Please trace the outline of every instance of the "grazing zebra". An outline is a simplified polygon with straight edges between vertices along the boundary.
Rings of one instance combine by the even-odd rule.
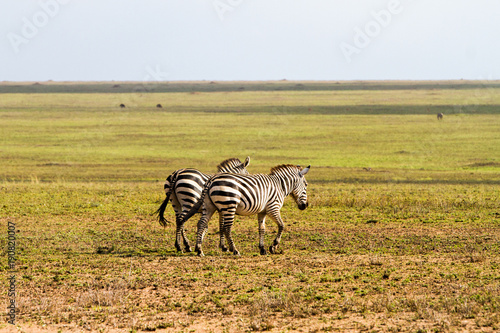
[[[164,215],[164,213],[170,199],[176,215],[176,237],[175,246],[177,251],[181,252],[181,236],[182,238],[186,252],[192,252],[184,230],[184,223],[189,218],[184,218],[186,214],[199,199],[201,196],[203,188],[207,180],[214,175],[206,174],[192,168],[178,169],[168,177],[164,185],[164,189],[166,194],[166,198],[155,213],[158,214],[159,221],[162,226],[166,226],[167,221]],[[235,158],[228,159],[220,163],[217,167],[219,174],[224,172],[233,173],[248,174],[246,168],[250,162],[250,157],[247,157],[243,164],[239,159]],[[223,242],[223,232],[220,233],[221,241],[221,245]],[[222,220],[220,217],[220,226],[222,231]]]
[[[208,227],[208,222],[217,209],[223,220],[223,230],[226,237],[230,251],[235,255],[239,255],[231,236],[231,228],[233,224],[235,214],[242,215],[251,215],[258,214],[259,232],[259,247],[261,256],[267,253],[264,246],[265,224],[266,214],[278,225],[278,233],[269,249],[270,253],[275,253],[280,242],[284,224],[279,211],[283,205],[285,197],[291,194],[295,200],[300,210],[304,210],[308,205],[306,189],[308,185],[304,176],[310,170],[310,166],[304,169],[299,166],[291,165],[280,165],[271,169],[270,175],[257,174],[253,175],[223,174],[215,175],[208,181],[198,202],[185,217],[187,219],[198,211],[199,207],[203,204],[203,214],[198,223],[196,250],[199,256],[203,256],[202,243]]]
[[[444,115],[442,114],[444,113],[438,113],[437,115],[437,119],[440,120],[442,120]]]

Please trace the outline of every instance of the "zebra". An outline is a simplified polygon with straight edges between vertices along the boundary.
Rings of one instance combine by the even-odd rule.
[[[160,224],[165,227],[167,222],[164,213],[170,199],[176,215],[176,236],[175,247],[177,251],[182,252],[181,243],[181,236],[183,241],[186,252],[192,252],[184,230],[184,223],[189,218],[184,218],[185,215],[198,200],[201,196],[205,183],[214,174],[206,174],[191,168],[186,168],[182,169],[178,169],[169,176],[164,184],[164,190],[166,195],[165,199],[156,212]],[[238,158],[230,158],[220,163],[217,167],[219,173],[227,172],[232,173],[248,174],[246,168],[250,162],[250,156],[242,163]],[[223,242],[223,232],[220,233],[221,241],[221,245]],[[222,220],[220,217],[220,225],[222,231]]]
[[[283,164],[272,168],[269,175],[259,174],[253,175],[223,174],[215,175],[208,181],[198,202],[184,218],[188,218],[198,211],[199,207],[203,204],[202,216],[197,225],[197,241],[195,250],[199,256],[204,256],[202,249],[202,242],[208,228],[208,222],[217,209],[223,220],[223,230],[228,243],[229,249],[234,255],[239,255],[231,236],[231,231],[235,214],[242,215],[251,215],[258,214],[259,232],[259,247],[261,256],[267,254],[264,244],[265,226],[266,215],[270,217],[278,226],[278,233],[273,243],[269,248],[270,253],[274,254],[280,242],[284,226],[280,213],[285,197],[291,194],[301,211],[308,207],[307,190],[307,182],[304,176],[310,169],[310,165],[303,169],[299,166],[288,164]]]
[[[442,114],[444,113],[438,113],[437,115],[437,119],[440,120],[442,120],[444,115]]]

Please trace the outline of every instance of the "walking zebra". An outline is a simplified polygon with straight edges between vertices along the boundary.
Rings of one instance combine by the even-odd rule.
[[[184,224],[189,217],[185,218],[186,215],[200,198],[206,182],[214,174],[206,174],[192,168],[178,169],[170,175],[165,182],[164,187],[166,198],[155,213],[158,214],[159,221],[162,226],[166,226],[167,221],[164,215],[164,213],[170,199],[176,215],[176,237],[175,246],[177,251],[181,252],[181,236],[186,252],[192,252],[184,230]],[[239,159],[235,158],[228,159],[220,163],[217,167],[219,173],[231,173],[248,174],[246,168],[250,162],[250,156],[242,163]],[[220,243],[223,244],[223,232],[220,232]],[[220,227],[222,231],[222,219],[220,216]],[[195,213],[197,212],[193,212],[190,217]]]
[[[307,193],[307,182],[304,176],[310,170],[310,166],[304,169],[299,166],[291,165],[280,165],[271,169],[270,175],[261,174],[253,175],[224,174],[216,175],[208,181],[198,202],[185,217],[187,219],[197,211],[203,203],[203,214],[198,223],[196,250],[199,256],[203,256],[202,243],[208,227],[208,222],[217,209],[223,220],[223,229],[230,251],[237,256],[239,252],[235,246],[231,236],[231,231],[235,214],[242,215],[249,215],[258,214],[259,232],[259,247],[261,256],[267,253],[264,246],[265,224],[266,214],[278,225],[278,233],[269,249],[270,253],[275,253],[280,242],[284,226],[280,213],[285,197],[291,194],[295,200],[300,210],[304,210],[308,206]]]

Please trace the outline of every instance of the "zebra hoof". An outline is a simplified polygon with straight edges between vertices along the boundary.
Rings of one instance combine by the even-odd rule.
[[[195,252],[196,252],[198,256],[203,256],[203,252],[201,246],[199,246],[198,243],[195,247]]]
[[[176,242],[175,247],[177,251],[178,252],[182,252],[182,249]]]
[[[235,255],[240,256],[240,252],[238,250],[234,250],[233,253]]]
[[[269,251],[271,254],[275,254],[275,247],[274,246],[270,246],[269,249]]]
[[[260,254],[262,255],[266,255],[267,253],[266,249],[263,247],[261,247],[260,250]]]
[[[185,251],[189,253],[193,251],[192,250],[190,246],[186,246],[185,249]]]
[[[220,249],[221,247],[222,252],[227,252],[228,250],[229,249],[225,246],[221,246]]]

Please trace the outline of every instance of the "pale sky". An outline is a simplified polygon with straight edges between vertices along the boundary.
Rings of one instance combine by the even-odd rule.
[[[126,0],[0,0],[0,81],[129,80],[139,81],[216,80],[369,80],[399,79],[420,80],[455,79],[500,79],[500,1],[495,0]]]

